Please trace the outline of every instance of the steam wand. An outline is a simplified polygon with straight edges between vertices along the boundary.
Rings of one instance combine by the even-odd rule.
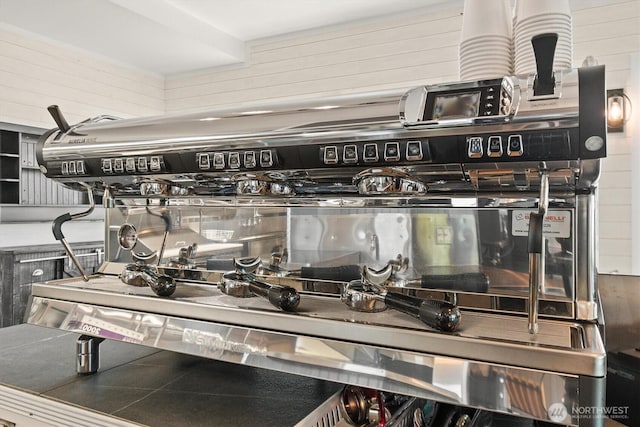
[[[171,224],[172,220],[168,211],[164,210],[159,214],[152,212],[149,206],[149,199],[147,199],[147,203],[146,210],[150,215],[155,216],[160,218],[164,220],[165,231],[164,231],[160,249],[158,256],[157,263],[156,265],[159,266],[164,256],[165,246],[166,248],[166,242],[168,235],[171,230]]]
[[[52,228],[53,234],[56,240],[60,241],[69,257],[77,268],[85,282],[88,282],[88,277],[79,261],[75,255],[72,249],[66,240],[61,228],[64,223],[68,221],[84,217],[92,213],[95,207],[95,203],[91,186],[84,183],[78,183],[86,189],[90,205],[89,209],[85,211],[73,214],[69,213],[65,213],[59,216],[53,221]]]
[[[539,165],[540,179],[540,191],[538,212],[531,212],[530,217],[528,235],[529,269],[529,295],[528,318],[528,329],[530,334],[536,334],[538,331],[538,325],[539,293],[541,288],[544,288],[545,278],[545,250],[544,229],[543,225],[548,206],[549,191],[548,170],[544,162]]]

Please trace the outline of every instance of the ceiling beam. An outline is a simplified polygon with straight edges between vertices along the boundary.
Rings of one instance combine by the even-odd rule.
[[[241,62],[245,61],[246,49],[245,42],[207,23],[179,7],[171,1],[165,0],[108,0],[113,3],[132,12],[201,43],[214,48]]]

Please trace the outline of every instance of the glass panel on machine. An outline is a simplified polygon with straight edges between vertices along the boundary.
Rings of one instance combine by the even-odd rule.
[[[390,282],[391,286],[504,296],[527,297],[529,287],[528,220],[532,208],[497,207],[493,208],[463,207],[239,207],[187,206],[141,206],[121,207],[110,210],[111,237],[109,260],[127,264],[145,254],[156,253],[161,257],[159,265],[172,268],[223,271],[233,270],[233,257],[260,257],[263,265],[258,274],[341,282],[358,279],[364,266],[374,269],[381,269],[390,264],[397,265]],[[551,299],[572,299],[575,279],[572,209],[550,209],[545,220],[546,254],[546,278],[542,296]],[[128,230],[137,230],[137,242],[133,251],[121,250],[122,224]],[[308,291],[335,292],[336,284],[328,287],[303,288]]]

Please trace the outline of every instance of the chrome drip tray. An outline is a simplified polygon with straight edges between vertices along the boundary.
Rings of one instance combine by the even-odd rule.
[[[279,311],[263,298],[237,298],[223,294],[216,286],[181,282],[172,297],[160,298],[148,288],[125,285],[115,276],[94,276],[87,282],[74,279],[34,285],[28,323],[161,349],[364,387],[512,415],[548,421],[549,408],[560,399],[566,407],[592,406],[598,402],[587,390],[602,388],[606,370],[605,350],[596,325],[556,320],[541,320],[538,335],[529,335],[525,317],[483,313],[463,310],[461,324],[455,333],[440,332],[403,313],[391,311],[369,313],[352,311],[336,297],[302,294],[298,312],[292,313]],[[569,414],[563,424],[578,425],[577,415]]]
[[[436,353],[540,369],[549,369],[578,374],[597,375],[604,370],[601,343],[593,338],[597,335],[593,325],[555,320],[540,319],[539,334],[533,335],[527,333],[527,317],[476,312],[465,310],[458,330],[453,334],[439,332],[406,314],[392,310],[376,313],[352,311],[337,297],[303,294],[297,313],[284,313],[275,308],[264,298],[238,298],[224,294],[215,286],[181,282],[170,299],[157,297],[149,288],[124,285],[117,277],[104,275],[91,278],[89,282],[70,280],[33,285],[34,302],[40,299],[53,299],[116,309],[130,310],[141,313],[151,313],[295,334],[308,335],[418,352]],[[32,312],[30,318],[31,323],[39,314]]]

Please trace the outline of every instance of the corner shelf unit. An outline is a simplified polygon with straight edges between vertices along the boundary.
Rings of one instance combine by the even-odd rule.
[[[53,206],[79,205],[88,203],[85,193],[72,190],[58,183],[47,178],[41,173],[36,158],[36,147],[39,137],[44,133],[45,129],[5,123],[0,123],[0,205]]]
[[[20,202],[20,174],[21,170],[20,159],[20,133],[6,130],[0,130],[0,204],[14,204]]]

